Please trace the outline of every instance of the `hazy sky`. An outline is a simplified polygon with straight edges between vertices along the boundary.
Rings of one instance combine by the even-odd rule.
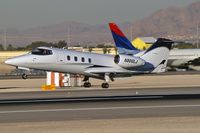
[[[110,21],[114,21],[119,23],[122,22],[133,21],[137,19],[142,18],[150,14],[159,9],[165,8],[171,6],[183,7],[192,3],[200,0],[0,0],[0,29],[9,28],[14,28],[23,29],[32,27],[41,26],[58,23],[66,21],[70,21],[83,22],[91,24],[104,24]]]

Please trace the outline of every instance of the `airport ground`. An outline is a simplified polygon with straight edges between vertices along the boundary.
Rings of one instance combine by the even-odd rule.
[[[200,78],[200,74],[183,74],[169,75],[151,76],[137,76],[129,78],[118,79],[110,85],[110,89],[107,90],[100,87],[101,81],[92,79],[93,87],[88,89],[77,87],[63,88],[59,88],[54,92],[42,92],[40,86],[45,83],[45,79],[32,79],[24,80],[20,79],[4,80],[0,80],[0,101],[2,102],[3,98],[7,103],[7,99],[25,99],[29,98],[29,101],[15,103],[5,104],[0,103],[0,132],[9,133],[13,132],[18,133],[34,133],[38,132],[45,133],[63,132],[78,133],[91,133],[95,132],[118,133],[132,133],[136,132],[145,133],[153,133],[157,132],[166,133],[170,132],[171,133],[187,132],[198,133],[200,130]],[[79,97],[87,97],[92,96],[92,98],[96,98],[99,96],[110,97],[111,99],[103,100],[88,100],[84,101],[80,100],[68,101],[70,99],[62,99],[65,97],[70,98]],[[191,96],[179,98],[161,98],[166,96],[165,95],[174,97],[177,94],[192,94]],[[53,101],[43,101],[33,102],[34,97],[38,99],[43,97]],[[117,98],[112,100],[113,96],[130,96],[132,98],[123,97],[120,101],[120,97],[114,97]]]
[[[41,112],[25,112],[11,113],[5,114],[1,113],[3,121],[5,117],[13,117],[20,121],[27,117],[34,120],[31,122],[23,122],[1,123],[0,126],[0,132],[5,133],[38,133],[36,132],[45,133],[51,133],[60,132],[67,133],[65,132],[76,133],[112,133],[122,133],[120,132],[129,133],[158,133],[156,132],[163,133],[186,133],[190,132],[195,133],[199,133],[200,129],[200,122],[199,111],[199,107],[192,106],[188,107],[184,106],[181,107],[169,106],[170,104],[165,105],[161,101],[162,107],[153,109],[151,108],[145,108],[144,104],[141,108],[132,103],[130,107],[138,107],[132,109],[128,108],[124,109],[109,109],[102,110],[102,108],[91,111],[92,110],[83,110],[87,108],[82,108],[82,110],[60,111],[50,112],[51,111]],[[80,118],[80,112],[85,118],[86,119],[79,120],[66,119],[64,120],[55,120],[57,119],[61,119],[66,116],[72,115]],[[44,117],[54,118],[54,120],[42,121],[38,121],[45,118]],[[102,113],[105,118],[92,118],[89,116],[97,116],[102,117]],[[191,103],[199,105],[199,101],[191,101]],[[25,109],[19,105],[17,110]],[[152,107],[151,103],[145,103]],[[66,108],[66,110],[70,107],[62,107],[62,109]],[[120,117],[123,113],[126,116]],[[40,106],[40,110],[45,108]],[[95,103],[92,105],[96,105],[100,103]],[[110,118],[106,116],[114,116],[115,116]],[[68,106],[64,104],[60,106]],[[169,102],[172,104],[173,101]],[[145,116],[147,114],[150,116]],[[91,118],[87,120],[86,118]],[[31,106],[25,105],[29,107]],[[142,104],[143,103],[137,103]]]
[[[178,72],[180,73],[175,73],[174,75],[170,74],[152,75],[135,76],[131,77],[115,79],[117,81],[110,83],[110,89],[121,89],[132,88],[130,89],[139,88],[156,88],[163,87],[161,88],[170,87],[193,87],[200,86],[200,73],[198,72],[186,73],[180,74],[183,72]],[[0,92],[4,92],[23,91],[41,91],[41,86],[47,83],[45,78],[40,78],[38,79],[29,79],[25,80],[19,79],[13,79],[7,80],[9,79],[0,80]],[[92,82],[92,87],[88,89],[90,90],[97,89],[102,89],[100,84],[104,81],[93,79],[90,80],[91,84]],[[82,89],[87,90],[87,88],[77,87],[68,87],[64,88],[58,88],[58,90],[67,90],[71,89],[73,90]]]
[[[1,133],[39,133],[37,132],[44,133],[181,133],[199,133],[199,128],[200,118],[194,117],[172,117],[168,118],[144,118],[124,119],[102,120],[96,120],[74,121],[53,122],[25,123],[3,124],[1,124],[0,129]]]

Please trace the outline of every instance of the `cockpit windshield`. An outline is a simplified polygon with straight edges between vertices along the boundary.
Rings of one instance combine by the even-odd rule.
[[[31,54],[36,55],[52,55],[52,53],[53,55],[52,50],[45,49],[41,48],[36,48],[32,50]]]

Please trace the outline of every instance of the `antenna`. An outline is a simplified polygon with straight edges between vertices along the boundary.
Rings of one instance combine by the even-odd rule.
[[[130,30],[130,40],[132,43],[133,39],[133,27],[131,23]]]
[[[67,44],[69,48],[71,44],[71,27],[69,23],[68,25],[68,29],[67,40]]]
[[[197,24],[197,48],[199,48],[199,21]]]
[[[6,51],[7,47],[7,29],[4,29],[4,48]]]

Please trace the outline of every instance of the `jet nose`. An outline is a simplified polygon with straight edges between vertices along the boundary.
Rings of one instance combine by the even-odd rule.
[[[11,65],[12,62],[11,59],[9,59],[5,61],[5,64]]]
[[[10,59],[9,59],[5,61],[5,64],[9,65],[13,65],[14,66],[18,65],[18,61],[14,58]]]

